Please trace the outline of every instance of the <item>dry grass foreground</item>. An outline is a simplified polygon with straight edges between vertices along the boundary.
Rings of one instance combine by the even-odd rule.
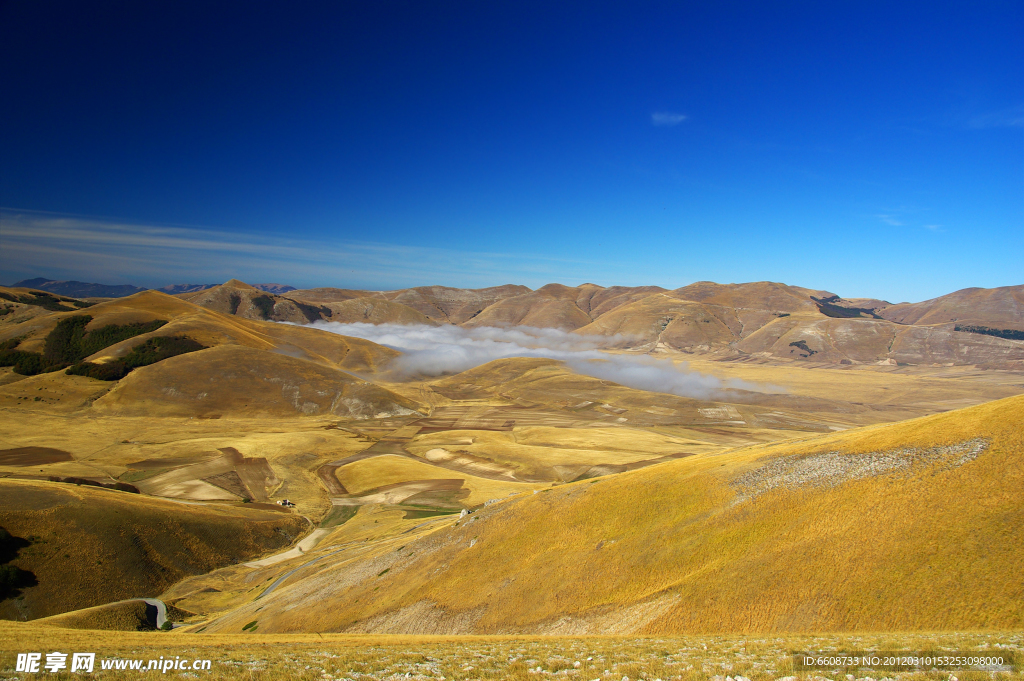
[[[547,678],[566,678],[584,681],[634,679],[693,681],[734,679],[812,681],[842,678],[842,673],[793,671],[790,654],[797,651],[858,650],[990,650],[1018,660],[1012,672],[965,671],[954,673],[958,681],[1021,680],[1020,658],[1024,653],[1024,634],[1016,633],[813,635],[802,636],[580,637],[450,637],[346,635],[281,635],[270,639],[242,634],[199,636],[178,631],[142,633],[56,630],[31,623],[0,623],[0,672],[13,679],[29,677],[12,673],[17,652],[96,652],[98,661],[105,658],[212,660],[211,671],[176,673],[179,677],[215,680],[242,679],[249,681],[319,681],[385,679],[466,681],[482,679],[526,681]],[[846,669],[863,679],[894,678],[903,681],[948,681],[950,672],[891,673]],[[109,671],[98,674],[100,678],[116,681],[141,678],[139,672]]]
[[[323,561],[319,571],[203,626],[210,632],[236,632],[256,620],[259,632],[352,631],[403,633],[548,633],[552,634],[853,631],[992,630],[1024,628],[1024,471],[1024,395],[906,422],[736,450],[722,455],[700,455],[608,478],[563,485],[538,494],[519,495],[394,550],[349,562],[344,552]],[[883,467],[867,475],[770,489],[751,498],[737,482],[782,456],[795,461],[836,452],[835,457],[905,457],[907,466]],[[986,443],[973,457],[948,447],[972,440]]]

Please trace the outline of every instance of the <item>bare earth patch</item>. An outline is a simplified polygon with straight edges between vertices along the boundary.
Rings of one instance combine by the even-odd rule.
[[[0,465],[7,466],[32,466],[63,462],[73,460],[72,454],[63,450],[47,447],[31,447],[24,447],[0,450]]]

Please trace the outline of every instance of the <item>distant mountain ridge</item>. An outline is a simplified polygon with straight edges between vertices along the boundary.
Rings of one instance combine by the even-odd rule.
[[[127,284],[113,285],[67,280],[52,280],[40,277],[20,281],[13,284],[11,288],[29,288],[71,297],[82,298],[96,297],[111,298],[126,297],[149,289]],[[154,289],[172,295],[203,291],[219,285],[217,284],[174,284]],[[295,287],[277,283],[265,283],[252,285],[257,289],[276,294],[281,294],[296,290]]]
[[[141,292],[147,289],[126,284],[120,285],[111,285],[73,281],[51,280],[41,277],[19,281],[12,285],[13,288],[27,288],[41,290],[56,294],[79,298],[96,297],[108,297],[112,298],[125,297]]]

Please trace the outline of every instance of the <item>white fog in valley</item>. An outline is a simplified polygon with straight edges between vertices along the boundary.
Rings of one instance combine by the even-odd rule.
[[[757,385],[737,380],[725,380],[688,370],[687,365],[645,355],[612,354],[603,350],[626,339],[622,336],[579,335],[561,330],[520,326],[503,328],[495,327],[464,328],[456,326],[315,322],[311,326],[342,335],[365,339],[402,352],[391,367],[399,378],[431,377],[462,372],[497,359],[520,357],[547,358],[562,361],[575,372],[632,388],[701,399],[711,399],[725,389],[733,389],[766,392],[781,392],[778,387]]]

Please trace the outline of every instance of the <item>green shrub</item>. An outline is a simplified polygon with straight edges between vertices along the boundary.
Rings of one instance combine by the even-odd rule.
[[[48,368],[45,363],[41,354],[16,350],[7,350],[5,351],[0,351],[0,367],[8,366],[13,368],[14,372],[23,375],[30,376],[42,373]]]
[[[798,340],[789,344],[790,347],[795,347],[803,351],[809,353],[805,356],[810,356],[818,352],[810,349],[805,340]]]
[[[13,302],[42,307],[47,310],[54,311],[67,311],[67,308],[61,305],[60,302],[75,303],[79,303],[75,299],[58,296],[43,292],[30,292],[20,295],[14,295],[4,292],[0,292],[0,298]]]
[[[181,336],[159,337],[151,338],[136,347],[122,360],[129,370],[139,367],[149,365],[174,356],[205,349],[203,345],[187,337]]]
[[[66,373],[70,375],[80,375],[107,381],[119,380],[136,368],[150,365],[168,358],[204,349],[203,345],[189,338],[182,336],[158,337],[148,339],[143,343],[137,346],[123,358],[102,364],[90,363],[78,363],[69,368]]]
[[[1012,340],[1024,340],[1024,331],[1009,329],[997,329],[983,326],[963,325],[958,324],[954,326],[954,331],[987,335]]]
[[[43,356],[48,364],[66,366],[86,356],[81,353],[82,340],[85,335],[85,327],[93,318],[88,315],[67,317],[60,320],[57,325],[46,338]]]
[[[66,371],[66,375],[79,375],[100,380],[112,381],[119,380],[129,373],[124,365],[121,361],[112,361],[105,363],[78,363],[70,367]]]
[[[24,375],[33,375],[58,370],[80,362],[84,358],[119,342],[158,329],[166,324],[166,320],[157,320],[146,323],[135,323],[123,325],[108,325],[87,333],[85,328],[93,319],[88,314],[62,318],[46,338],[43,353],[34,353],[15,350],[18,342],[6,341],[0,345],[0,366],[13,366],[15,372]],[[92,375],[86,370],[75,370],[68,373],[82,375]],[[104,380],[118,380],[126,371],[119,376],[102,378]],[[104,376],[111,376],[112,369],[104,369]],[[107,366],[89,364],[90,367]]]
[[[157,330],[166,324],[167,320],[155,320],[147,323],[135,323],[123,325],[108,325],[90,332],[82,339],[80,359],[127,339]]]
[[[253,298],[251,302],[255,305],[262,315],[262,319],[269,319],[274,309],[275,302],[273,297],[269,295],[261,295]]]
[[[882,319],[874,310],[866,308],[845,307],[832,304],[841,299],[837,296],[833,296],[819,299],[813,296],[809,296],[815,303],[821,313],[829,317],[836,318],[853,318],[868,317],[876,319]]]

